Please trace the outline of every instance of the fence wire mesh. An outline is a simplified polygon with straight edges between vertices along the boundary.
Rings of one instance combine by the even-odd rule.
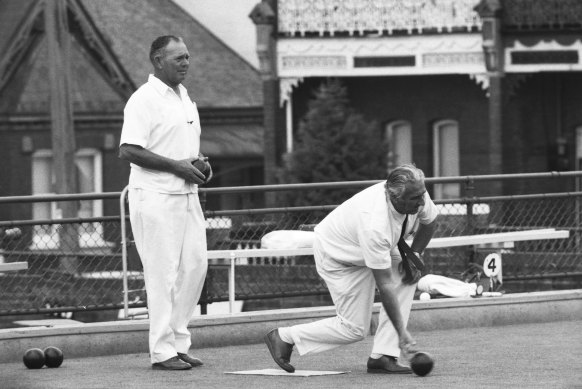
[[[74,222],[58,224],[54,222],[18,226],[21,233],[20,237],[4,236],[0,239],[0,261],[5,262],[28,262],[28,270],[0,274],[0,314],[14,314],[42,312],[53,313],[58,316],[66,316],[71,310],[102,309],[119,305],[123,299],[122,276],[122,264],[119,245],[120,239],[119,221],[103,221],[101,222]]]
[[[0,262],[28,262],[28,270],[0,273],[0,316],[41,313],[64,317],[75,317],[86,311],[109,310],[115,314],[123,307],[122,233],[119,215],[103,218],[0,222],[0,231],[17,227],[22,233],[16,237],[5,233],[0,235]],[[567,229],[571,235],[568,239],[525,241],[502,245],[481,245],[451,248],[430,249],[425,252],[426,272],[461,279],[471,263],[482,263],[485,256],[494,251],[503,253],[503,283],[508,286],[508,292],[579,288],[582,275],[581,221],[582,193],[574,193],[484,198],[472,198],[463,202],[436,201],[440,211],[439,225],[435,238],[546,228]],[[252,249],[262,247],[262,240],[268,232],[286,230],[310,230],[335,207],[335,205],[222,211],[206,210],[208,250]],[[327,294],[327,288],[317,274],[312,257],[293,257],[241,258],[236,261],[235,299],[242,301]],[[211,260],[201,301],[201,305],[228,300],[228,260]],[[141,263],[134,248],[130,243],[127,267],[129,307],[145,307],[146,299]],[[127,219],[127,241],[132,242],[131,228]]]
[[[506,244],[487,244],[449,248],[430,249],[425,252],[426,272],[464,280],[471,263],[482,264],[486,256],[493,252],[501,252],[503,260],[503,280],[511,284],[510,292],[579,287],[579,279],[564,281],[565,276],[579,277],[582,273],[580,242],[581,238],[580,223],[580,195],[551,198],[544,196],[521,199],[509,198],[499,200],[482,200],[477,203],[455,203],[437,202],[440,212],[438,228],[434,237],[447,237],[550,228],[570,231],[570,237],[566,239],[530,241],[523,241]],[[327,288],[317,275],[311,258],[250,258],[237,268],[236,297],[241,300],[262,296],[278,297],[327,293]],[[208,231],[209,249],[249,249],[261,247],[261,238],[271,231],[288,230],[309,230],[326,215],[332,207],[314,207],[309,211],[288,212],[277,214],[258,214],[244,217],[223,215],[211,219],[212,227]],[[227,280],[228,268],[210,265],[210,277],[223,280],[220,284],[211,281],[206,291],[206,301],[222,301],[228,298]]]

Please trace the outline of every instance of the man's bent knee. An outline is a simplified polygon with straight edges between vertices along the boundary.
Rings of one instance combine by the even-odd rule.
[[[340,324],[346,337],[350,342],[354,342],[361,341],[365,338],[366,332],[363,327],[353,325],[342,320],[341,319]]]

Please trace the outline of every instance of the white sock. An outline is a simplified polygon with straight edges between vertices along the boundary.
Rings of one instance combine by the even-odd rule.
[[[278,330],[280,338],[285,342],[290,344],[294,344],[294,342],[290,333],[290,328],[288,327],[282,327],[284,328],[279,328]]]
[[[372,353],[370,356],[370,358],[374,359],[378,359],[382,357],[384,355],[382,354]]]

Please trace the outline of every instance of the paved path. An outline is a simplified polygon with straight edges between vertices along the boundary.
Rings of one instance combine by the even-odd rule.
[[[351,371],[347,374],[318,377],[292,377],[242,376],[223,373],[229,371],[276,368],[264,344],[202,349],[193,353],[205,361],[204,367],[178,372],[152,371],[146,354],[129,354],[106,357],[67,359],[59,369],[28,370],[20,363],[0,364],[0,387],[4,389],[31,388],[75,388],[235,388],[239,389],[280,388],[421,388],[570,388],[582,388],[582,321],[548,323],[419,332],[415,335],[420,348],[432,354],[436,359],[435,369],[427,377],[371,375],[366,373],[365,364],[373,340],[369,337],[364,341],[321,354],[300,357],[295,354],[291,360],[297,369]]]

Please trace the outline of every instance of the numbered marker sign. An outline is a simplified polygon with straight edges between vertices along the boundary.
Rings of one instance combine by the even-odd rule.
[[[487,277],[495,277],[500,273],[501,269],[501,256],[496,253],[490,253],[485,259],[483,264],[483,268],[484,272]]]

